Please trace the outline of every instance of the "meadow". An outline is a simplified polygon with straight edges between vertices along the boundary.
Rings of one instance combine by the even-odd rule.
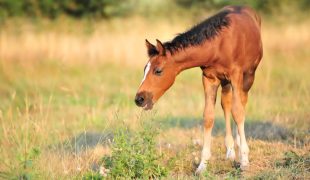
[[[154,146],[163,159],[160,163],[167,169],[167,179],[197,179],[193,172],[199,162],[202,138],[202,116],[204,105],[204,98],[200,69],[196,68],[188,70],[179,75],[173,87],[161,98],[152,111],[144,111],[135,106],[134,97],[143,75],[143,69],[147,59],[144,39],[148,38],[152,43],[157,38],[163,41],[171,39],[176,34],[185,30],[203,18],[174,18],[159,21],[133,17],[129,19],[116,19],[104,21],[78,21],[66,18],[61,18],[51,22],[47,20],[34,21],[22,19],[14,19],[1,24],[0,41],[0,179],[81,179],[91,172],[95,174],[103,157],[112,153],[110,141],[117,130],[122,129],[133,133],[142,131],[147,125],[158,129]],[[310,20],[303,20],[286,22],[282,19],[263,21],[262,32],[264,48],[264,57],[257,71],[255,83],[251,90],[247,107],[246,128],[250,150],[250,169],[243,173],[231,162],[225,159],[224,132],[224,120],[219,101],[216,106],[216,121],[213,133],[212,159],[204,176],[211,179],[236,179],[240,178],[259,179],[306,179],[310,177],[310,81],[309,70],[310,66],[309,35]]]

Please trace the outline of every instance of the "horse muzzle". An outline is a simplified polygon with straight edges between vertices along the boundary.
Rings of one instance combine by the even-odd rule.
[[[145,110],[149,110],[152,109],[153,105],[152,98],[152,94],[147,92],[139,92],[138,94],[137,92],[135,99],[135,104],[140,107],[141,107]]]

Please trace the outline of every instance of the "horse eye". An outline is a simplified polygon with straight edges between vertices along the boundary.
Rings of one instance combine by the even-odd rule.
[[[154,72],[155,75],[160,76],[162,74],[162,70],[158,68],[156,68]]]

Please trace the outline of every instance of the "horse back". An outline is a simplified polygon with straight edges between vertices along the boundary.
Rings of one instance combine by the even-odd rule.
[[[254,75],[257,67],[262,57],[263,53],[262,43],[261,38],[261,18],[255,11],[248,7],[240,6],[227,6],[222,9],[222,11],[226,11],[229,18],[229,24],[228,28],[223,29],[220,36],[213,42],[213,50],[215,55],[211,57],[213,57],[213,61],[209,62],[206,67],[202,67],[203,72],[207,75],[212,74],[218,77],[220,80],[229,81],[231,76],[235,72],[243,73],[245,82],[244,89],[246,90],[250,89],[254,79]]]
[[[224,8],[224,10],[228,10],[230,12],[228,16],[230,20],[230,27],[224,32],[222,37],[220,41],[219,47],[222,48],[221,46],[226,46],[221,51],[226,53],[226,57],[222,60],[227,62],[227,59],[230,59],[231,63],[239,65],[245,71],[254,71],[258,65],[262,57],[263,52],[261,36],[261,19],[259,15],[252,9],[248,7],[240,6],[229,6]]]

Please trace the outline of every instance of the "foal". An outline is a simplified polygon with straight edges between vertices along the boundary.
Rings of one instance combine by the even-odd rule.
[[[156,47],[146,40],[146,45],[149,57],[149,60],[144,70],[144,76],[141,83],[135,98],[135,103],[139,106],[146,110],[151,109],[154,104],[174,82],[177,75],[184,70],[195,67],[200,67],[202,70],[202,79],[204,88],[205,96],[204,125],[204,142],[200,164],[196,172],[201,173],[206,167],[206,161],[210,159],[211,153],[210,149],[211,143],[211,133],[214,123],[214,109],[218,87],[222,87],[221,103],[224,113],[226,124],[226,132],[225,143],[227,150],[226,157],[229,159],[235,159],[234,143],[230,125],[230,111],[237,126],[236,144],[239,146],[239,153],[241,169],[245,169],[249,165],[248,157],[249,149],[247,144],[244,130],[245,112],[245,106],[247,102],[248,92],[253,84],[255,72],[263,54],[260,30],[260,18],[250,7],[232,6],[227,6],[218,13],[193,27],[188,31],[180,34],[170,41],[162,44],[158,39]]]

